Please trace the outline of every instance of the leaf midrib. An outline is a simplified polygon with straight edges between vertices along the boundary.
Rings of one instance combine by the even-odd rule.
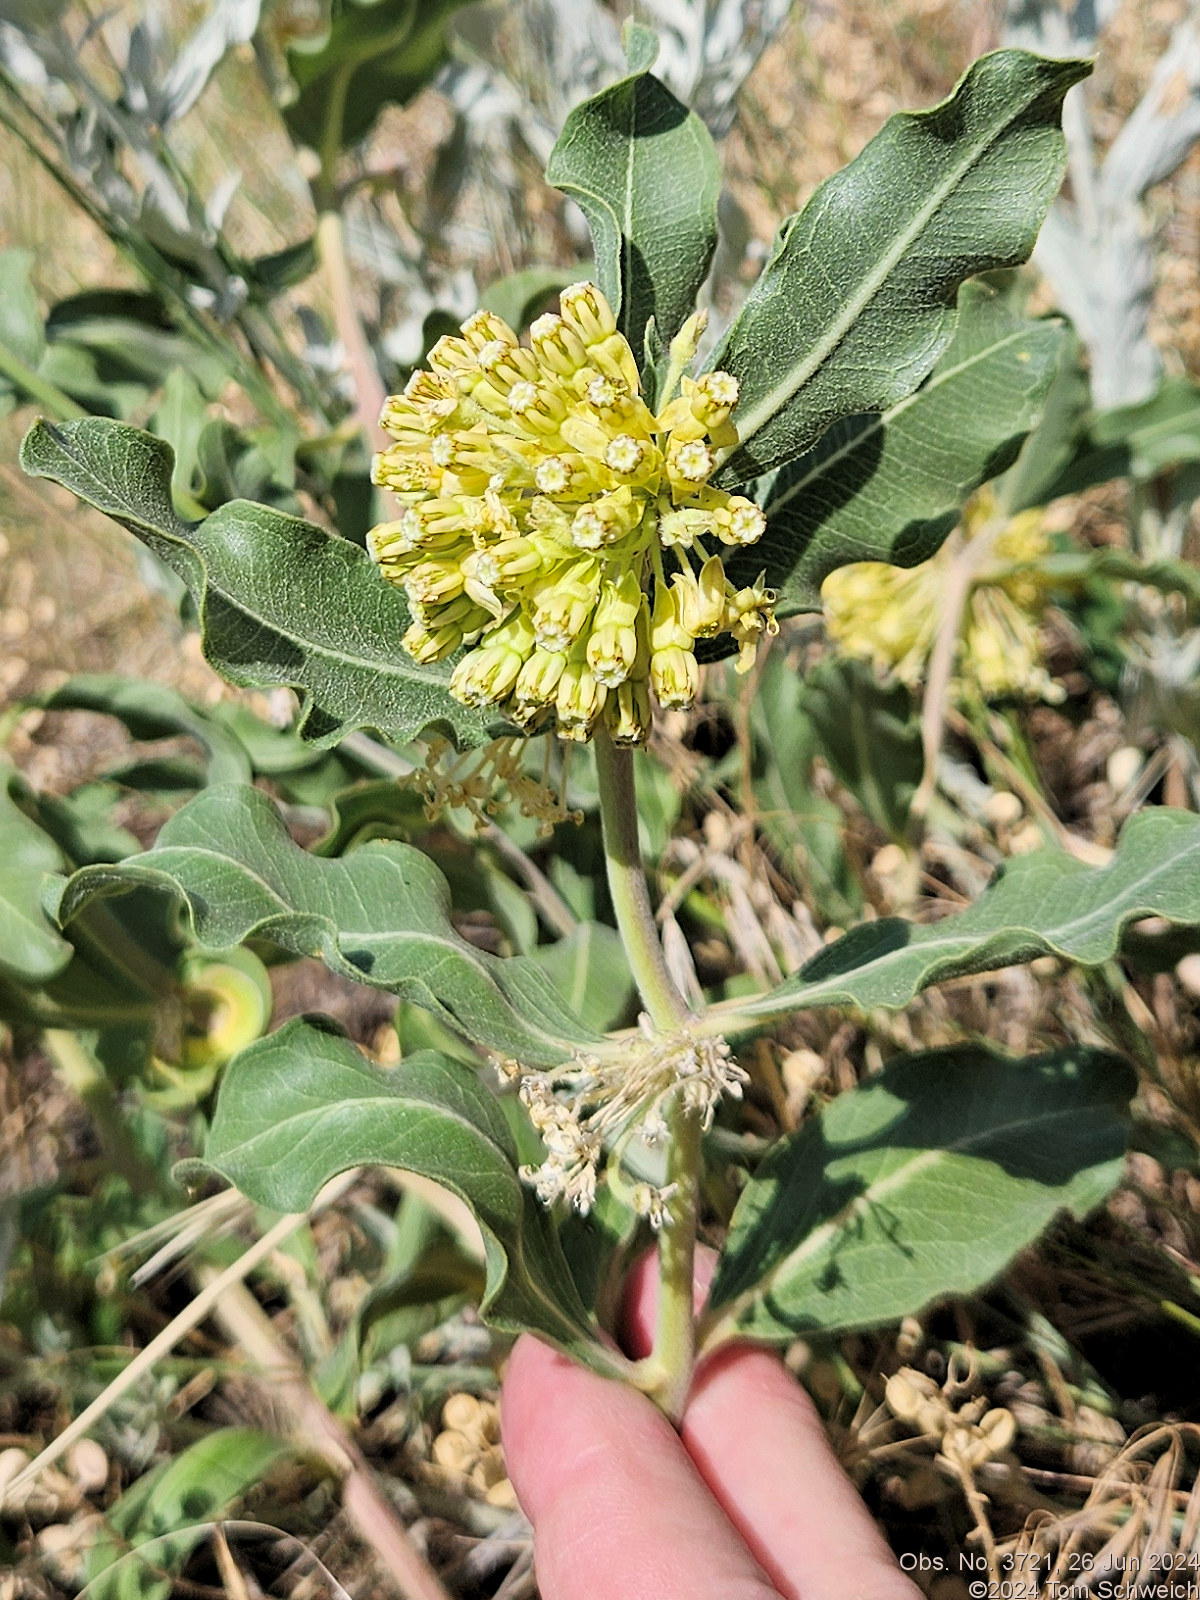
[[[242,597],[235,596],[217,582],[208,556],[199,546],[183,536],[168,535],[192,552],[202,565],[206,590],[215,593],[223,602],[249,619],[252,623],[284,640],[307,657],[318,657],[354,670],[359,670],[403,684],[415,684],[425,688],[446,686],[439,680],[432,680],[420,672],[403,670],[404,658],[400,652],[394,657],[362,657],[291,631],[281,623],[252,608]],[[220,509],[225,512],[230,508],[254,503],[233,501]],[[202,529],[206,524],[202,523],[195,526]]]
[[[907,410],[928,398],[936,389],[960,376],[974,365],[989,359],[1010,344],[1022,342],[1029,336],[1029,328],[1014,331],[1002,339],[953,366],[931,376],[928,382],[892,407],[878,415],[870,426],[863,429],[813,466],[803,478],[798,479],[777,499],[769,498],[763,510],[769,517],[774,516],[814,482],[826,476],[848,456],[854,453],[863,443],[891,425]]]
[[[972,146],[968,154],[899,234],[875,271],[867,274],[862,286],[845,305],[842,315],[834,321],[824,338],[817,343],[809,357],[744,415],[733,419],[738,432],[738,443],[724,448],[717,456],[718,467],[736,454],[796,395],[853,329],[854,325],[886,283],[887,279],[942,205],[1001,136],[1029,108],[1026,100],[1018,111],[1014,111],[981,142]]]
[[[383,660],[361,657],[303,637],[255,609],[216,581],[208,554],[194,539],[194,534],[208,525],[210,517],[200,523],[170,527],[151,522],[121,497],[112,495],[109,503],[123,509],[111,510],[95,501],[101,511],[151,535],[181,547],[199,562],[203,575],[206,604],[209,590],[264,631],[275,634],[305,654],[318,656],[378,675],[389,675],[398,682],[428,683],[421,674],[403,671],[401,659]],[[104,492],[109,488],[65,444],[56,431],[56,443],[77,462],[83,472]],[[234,500],[219,508],[226,513],[244,506],[256,509],[254,502]]]
[[[989,1126],[922,1153],[854,1197],[834,1216],[814,1230],[793,1250],[787,1253],[748,1289],[732,1299],[713,1307],[722,1322],[739,1318],[749,1302],[764,1297],[787,1271],[801,1266],[852,1217],[947,1158],[971,1154],[973,1145],[1030,1129],[1042,1129],[1055,1122],[1068,1120],[1077,1125],[1081,1116],[1076,1105],[1066,1105],[1051,1113],[1030,1114],[1008,1123]],[[845,1157],[852,1156],[853,1150],[846,1150]]]
[[[978,941],[981,946],[997,936],[1027,936],[1070,958],[1073,953],[1066,943],[1073,931],[1104,920],[1105,915],[1112,915],[1112,902],[1107,906],[1093,909],[1084,915],[1058,925],[1050,932],[1026,926],[1000,926],[974,933],[968,930],[938,940],[934,939],[907,946],[899,952],[889,951],[834,979],[822,981],[807,989],[800,986],[787,995],[776,992],[758,1004],[752,1002],[744,1008],[746,1014],[760,1015],[760,1004],[770,1013],[785,999],[790,1005],[800,1000],[807,1004],[822,993],[850,992],[843,987],[861,975],[883,966],[910,952],[930,953],[932,959],[925,971],[937,966],[937,952],[953,952],[964,942]],[[1178,872],[1182,861],[1200,852],[1200,843],[1194,843],[1138,880],[1136,887],[1140,892],[1165,875]],[[1140,908],[1135,905],[1124,912],[1116,926],[1117,939],[1128,922],[1143,916],[1163,914],[1154,908]]]
[[[175,850],[203,858],[222,868],[235,870],[258,887],[280,908],[278,916],[311,918],[332,931],[330,942],[333,953],[341,960],[345,973],[361,983],[391,992],[391,984],[373,983],[370,974],[357,967],[346,955],[342,941],[358,938],[364,942],[400,943],[414,941],[437,945],[451,953],[467,959],[477,973],[492,987],[526,1037],[543,1042],[567,1053],[573,1044],[536,1024],[515,1008],[499,978],[482,959],[484,954],[456,936],[415,929],[372,930],[339,927],[333,915],[322,911],[304,911],[288,903],[271,882],[254,869],[215,849],[198,845],[167,844],[163,851]],[[192,893],[160,865],[131,862],[129,870],[109,879],[117,882],[138,872],[164,880],[191,903]],[[270,924],[275,917],[259,918],[241,937],[247,938]],[[444,1006],[449,1015],[457,1015]]]
[[[635,331],[629,322],[632,307],[624,303],[628,286],[632,285],[632,247],[634,176],[637,145],[637,121],[638,87],[636,82],[631,86],[630,103],[629,135],[625,182],[624,225],[619,242],[621,273],[618,284],[620,301],[617,311],[633,335]]]
[[[506,1176],[511,1176],[511,1163],[494,1139],[469,1118],[440,1102],[407,1094],[380,1093],[375,1095],[362,1095],[333,1108],[334,1113],[342,1109],[385,1110],[431,1111],[457,1124],[475,1137],[496,1159]],[[269,1129],[214,1155],[204,1157],[215,1166],[228,1161],[240,1151],[251,1151],[272,1140],[290,1128],[309,1123],[324,1116],[327,1120],[331,1109],[327,1102],[321,1102],[310,1109],[299,1111],[274,1122]],[[402,1161],[382,1163],[395,1166],[406,1171]],[[323,1182],[337,1174],[329,1172]],[[356,1164],[350,1161],[344,1171]],[[514,1179],[513,1188],[518,1189]]]

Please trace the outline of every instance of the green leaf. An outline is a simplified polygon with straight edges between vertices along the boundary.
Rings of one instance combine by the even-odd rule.
[[[176,495],[187,495],[191,493],[199,461],[199,442],[207,421],[206,401],[197,383],[184,368],[174,368],[167,375],[160,401],[151,419],[151,430],[170,444],[174,454],[172,485]]]
[[[330,800],[330,831],[310,846],[312,854],[329,857],[342,857],[352,848],[374,839],[406,841],[428,830],[430,825],[424,810],[424,801],[414,789],[401,787],[394,779],[378,779],[344,788]]]
[[[0,974],[28,983],[41,984],[63,970],[73,954],[71,945],[59,935],[43,910],[42,901],[46,876],[62,869],[62,859],[54,841],[20,810],[9,793],[18,776],[12,767],[0,762]]]
[[[364,138],[386,104],[406,105],[433,77],[447,57],[447,25],[452,12],[465,0],[337,0],[321,0],[321,23],[302,37],[286,37],[286,62],[297,92],[283,110],[287,124],[296,141],[324,151],[331,143],[335,149]],[[269,35],[272,20],[269,15],[262,29]],[[287,12],[281,13],[281,28],[287,29]]]
[[[757,496],[769,520],[761,542],[738,556],[730,571],[737,582],[751,582],[762,568],[780,596],[780,615],[820,608],[819,585],[837,566],[860,561],[883,561],[907,568],[931,557],[954,528],[969,493],[1012,463],[1050,388],[1065,337],[1062,323],[1022,317],[1009,297],[985,281],[963,285],[953,337],[924,385],[880,414],[847,418],[831,428],[814,448],[758,486]]]
[[[127,416],[140,408],[173,368],[182,367],[195,379],[206,398],[216,399],[229,382],[230,366],[222,356],[199,344],[174,325],[160,298],[155,293],[125,289],[87,290],[55,304],[46,320],[47,347],[40,371],[90,410]]]
[[[1046,504],[1053,496],[1054,483],[1077,452],[1090,407],[1090,383],[1083,359],[1084,347],[1074,329],[1067,324],[1061,344],[1057,370],[1041,406],[1041,416],[1026,441],[1018,460],[996,486],[999,505],[1011,515]]]
[[[36,821],[53,839],[72,867],[103,861],[115,861],[140,852],[142,847],[138,838],[116,821],[117,808],[124,797],[117,781],[101,780],[83,785],[64,796],[40,793],[36,799]],[[194,769],[189,788],[194,789],[203,785],[203,773]],[[141,774],[135,766],[130,774],[135,783]]]
[[[588,922],[580,925],[568,937],[538,948],[533,956],[572,1010],[587,1025],[601,1032],[618,1026],[625,1018],[634,994],[634,983],[619,934],[607,925]]]
[[[622,43],[630,73],[643,73],[652,70],[660,50],[660,41],[654,30],[629,18],[622,27]]]
[[[206,655],[216,670],[234,683],[255,687],[288,686],[304,692],[308,701],[301,730],[320,744],[333,744],[349,729],[367,725],[402,741],[431,725],[448,730],[465,746],[486,742],[489,729],[482,715],[459,704],[447,692],[448,666],[418,667],[399,644],[409,619],[401,590],[383,580],[362,549],[309,523],[259,505],[234,500],[197,525],[179,519],[171,502],[172,451],[149,434],[105,419],[90,418],[56,427],[39,420],[22,443],[21,462],[27,473],[57,481],[129,529],[184,580],[200,615]]]
[[[1144,481],[1183,464],[1200,460],[1200,387],[1185,377],[1166,376],[1156,393],[1144,402],[1092,414],[1083,432],[1075,455],[1044,491],[1044,499],[1075,493],[1122,476]]]
[[[486,1048],[539,1064],[559,1063],[575,1046],[595,1045],[598,1036],[568,1010],[538,966],[529,959],[492,957],[461,938],[449,920],[449,893],[443,875],[421,851],[399,842],[369,842],[344,859],[326,859],[307,853],[293,842],[277,809],[263,793],[250,787],[228,786],[207,789],[166,822],[153,849],[119,864],[91,866],[75,874],[63,889],[57,910],[64,925],[98,896],[127,893],[137,885],[153,886],[184,900],[199,944],[208,949],[224,950],[251,938],[269,940],[299,955],[315,955],[342,976],[411,1000]]]
[[[1053,954],[1082,965],[1099,965],[1117,954],[1125,926],[1148,915],[1183,924],[1200,924],[1200,816],[1158,807],[1135,814],[1123,829],[1113,860],[1103,868],[1089,866],[1062,851],[1046,849],[1008,860],[973,906],[931,924],[914,924],[893,916],[859,926],[823,950],[780,987],[738,1006],[739,1019],[761,1019],[821,1005],[900,1008],[929,985]]]
[[[594,239],[598,286],[611,304],[636,356],[642,353],[646,324],[654,318],[658,340],[667,344],[693,309],[716,247],[720,170],[713,141],[702,121],[646,70],[638,70],[571,110],[546,168],[546,180],[578,202],[588,221]]]
[[[252,297],[268,300],[305,281],[318,269],[319,261],[315,237],[310,236],[273,253],[242,261],[242,274],[248,285]]]
[[[775,648],[766,655],[750,710],[756,743],[752,793],[739,796],[744,807],[754,806],[766,837],[792,882],[810,895],[822,922],[845,926],[859,919],[862,909],[862,889],[845,853],[845,819],[843,811],[814,780],[814,761],[820,750],[815,729],[805,707],[804,680],[788,652]]]
[[[88,1554],[88,1600],[166,1600],[173,1587],[171,1580],[216,1521],[253,1489],[290,1450],[282,1442],[250,1429],[219,1428],[189,1447],[163,1467],[138,1480],[106,1514],[104,1530]]]
[[[1122,1175],[1129,1099],[1136,1087],[1133,1072],[1120,1058],[1080,1047],[1025,1062],[1007,1059],[979,1047],[953,1046],[946,1050],[900,1059],[858,1088],[839,1096],[795,1137],[771,1151],[738,1201],[706,1314],[715,1341],[738,1335],[784,1343],[815,1329],[828,1334],[897,1320],[939,1297],[966,1292],[994,1278],[1064,1208],[1081,1217],[1106,1197]]]
[[[1008,49],[974,62],[950,98],[927,112],[894,115],[854,161],[820,185],[802,212],[783,223],[771,257],[711,364],[734,374],[742,388],[734,418],[742,443],[728,451],[717,481],[731,486],[785,464],[813,445],[833,424],[857,414],[887,410],[914,390],[931,370],[953,333],[953,305],[959,284],[978,272],[1025,261],[1060,181],[1066,157],[1058,117],[1065,92],[1091,70],[1088,62],[1045,59]]]
[[[258,1202],[286,1212],[305,1209],[328,1179],[356,1165],[381,1164],[417,1173],[449,1188],[472,1208],[484,1232],[488,1286],[481,1308],[497,1326],[514,1331],[530,1328],[585,1359],[604,1365],[604,1354],[594,1343],[588,1316],[578,1297],[547,1213],[518,1178],[516,1148],[499,1105],[471,1069],[432,1052],[419,1052],[388,1071],[373,1066],[343,1037],[298,1018],[243,1052],[228,1067],[203,1162]]]

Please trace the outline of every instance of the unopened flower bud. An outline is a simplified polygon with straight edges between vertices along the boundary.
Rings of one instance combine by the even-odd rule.
[[[426,358],[429,366],[436,372],[461,378],[474,370],[476,364],[472,347],[464,338],[446,334],[437,340]]]
[[[616,331],[616,321],[607,300],[594,285],[588,282],[580,282],[565,288],[560,295],[560,305],[563,321],[585,347],[596,344]]]
[[[534,649],[522,666],[513,691],[518,718],[524,720],[552,702],[566,663],[566,656],[561,653],[546,651],[539,646]]]
[[[407,575],[407,586],[410,597],[421,604],[430,605],[451,599],[463,591],[464,578],[460,563],[450,558],[424,561],[410,569]]]
[[[516,332],[502,319],[490,311],[478,310],[462,326],[462,338],[476,355],[489,344],[516,346],[518,342]]]
[[[666,709],[688,709],[693,703],[699,687],[699,669],[694,653],[676,646],[652,652],[650,664],[651,681],[660,704]]]
[[[459,662],[451,678],[451,692],[466,704],[481,707],[501,703],[512,689],[526,657],[534,647],[533,629],[523,612],[517,610],[511,619],[487,637],[483,645]]]
[[[652,717],[648,680],[644,677],[627,679],[608,695],[605,705],[605,721],[614,744],[627,746],[641,746],[649,736]]]
[[[672,340],[669,347],[669,361],[676,371],[686,370],[694,360],[698,350],[699,343],[707,324],[707,311],[699,310],[686,319],[679,331]]]
[[[535,321],[529,330],[533,349],[544,366],[564,377],[572,377],[587,364],[587,351],[581,338],[561,317],[553,314],[546,314]]]
[[[573,564],[563,572],[547,580],[537,590],[533,618],[538,646],[552,653],[566,651],[581,635],[594,608],[600,585],[600,564],[591,557]]]
[[[586,660],[569,660],[564,668],[557,687],[555,702],[559,730],[562,735],[576,741],[586,740],[590,735],[593,726],[604,705],[607,691],[597,681]]]
[[[444,626],[430,630],[419,622],[413,622],[405,633],[402,640],[405,650],[418,664],[425,665],[437,662],[451,654],[462,644],[464,636],[461,628],[454,625]]]

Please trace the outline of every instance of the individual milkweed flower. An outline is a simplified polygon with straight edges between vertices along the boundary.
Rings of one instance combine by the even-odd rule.
[[[829,635],[846,654],[864,659],[913,687],[921,681],[941,623],[950,564],[979,541],[985,540],[964,611],[952,687],[957,699],[973,693],[986,699],[1016,696],[1058,702],[1064,695],[1043,664],[1038,627],[1048,602],[1050,582],[1042,564],[1052,548],[1041,512],[1024,512],[998,526],[993,495],[985,490],[976,496],[959,532],[929,561],[909,570],[880,563],[858,563],[839,568],[825,579],[822,592]]]
[[[384,577],[405,589],[414,621],[401,643],[423,665],[466,649],[451,677],[451,693],[470,705],[493,706],[530,731],[551,721],[568,740],[589,739],[601,718],[618,743],[641,744],[650,734],[652,689],[662,707],[689,707],[700,684],[694,641],[728,633],[739,648],[739,669],[747,670],[760,638],[775,629],[772,592],[761,586],[734,591],[717,548],[753,544],[765,529],[765,518],[754,502],[711,485],[719,452],[736,445],[737,380],[725,372],[683,377],[655,414],[645,402],[634,355],[602,293],[587,282],[563,290],[559,312],[536,319],[527,345],[494,313],[478,312],[456,334],[440,339],[403,391],[386,402],[380,422],[393,441],[373,462],[373,481],[397,494],[403,511],[372,530],[367,546]],[[672,370],[681,373],[694,357],[702,320],[697,315],[671,343]]]

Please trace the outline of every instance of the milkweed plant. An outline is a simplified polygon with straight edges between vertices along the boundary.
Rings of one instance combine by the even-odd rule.
[[[280,946],[424,1010],[437,1026],[423,1045],[382,1068],[334,1028],[300,1017],[249,1044],[224,1068],[201,1165],[267,1206],[300,1211],[334,1175],[373,1161],[422,1174],[457,1193],[475,1211],[487,1249],[483,1314],[501,1331],[531,1330],[598,1371],[637,1386],[678,1419],[697,1357],[744,1335],[774,1344],[888,1322],[989,1280],[1065,1206],[1081,1216],[1105,1197],[1120,1175],[1131,1083],[1126,1062],[1089,1044],[1017,1061],[980,1042],[896,1057],[768,1148],[748,1147],[734,1198],[718,1186],[757,1037],[816,1007],[901,1008],[928,985],[1048,954],[1085,965],[1110,961],[1131,919],[1197,921],[1194,885],[1172,866],[1195,842],[1195,818],[1161,809],[1134,819],[1104,866],[1048,848],[1011,860],[974,903],[932,924],[885,917],[848,929],[773,989],[704,997],[665,956],[643,860],[638,797],[659,720],[758,679],[781,656],[789,617],[818,610],[826,578],[836,628],[857,654],[918,680],[938,609],[935,556],[981,484],[999,505],[1065,355],[1063,322],[1028,314],[1019,275],[1065,170],[1060,105],[1089,64],[1005,49],[976,61],[944,104],[895,117],[781,226],[761,273],[719,338],[700,307],[717,240],[719,162],[707,128],[654,74],[655,36],[629,28],[627,74],[569,114],[546,171],[589,222],[595,261],[526,327],[485,308],[436,341],[380,418],[387,441],[372,463],[378,510],[365,547],[273,506],[233,499],[196,521],[179,514],[168,448],[152,435],[100,417],[34,425],[22,450],[27,471],[57,480],[125,525],[189,590],[209,661],[235,683],[297,690],[304,737],[329,750],[364,736],[393,760],[419,737],[515,780],[535,739],[594,777],[618,956],[639,996],[637,1022],[606,1033],[577,1013],[532,956],[492,954],[461,936],[441,872],[416,846],[383,838],[340,854],[301,848],[272,799],[248,783],[209,786],[170,817],[151,849],[59,879],[51,910],[68,931],[98,900],[145,888],[175,897],[200,947]],[[658,1251],[657,1331],[648,1357],[628,1360],[610,1338],[614,1286],[643,1240]],[[1020,581],[996,577],[992,677],[1044,689]],[[693,1261],[699,1232],[722,1248],[706,1307],[693,1311]],[[527,799],[561,822],[567,798],[525,777]],[[1001,516],[1016,563],[1041,523]],[[889,587],[867,575],[918,568]]]

